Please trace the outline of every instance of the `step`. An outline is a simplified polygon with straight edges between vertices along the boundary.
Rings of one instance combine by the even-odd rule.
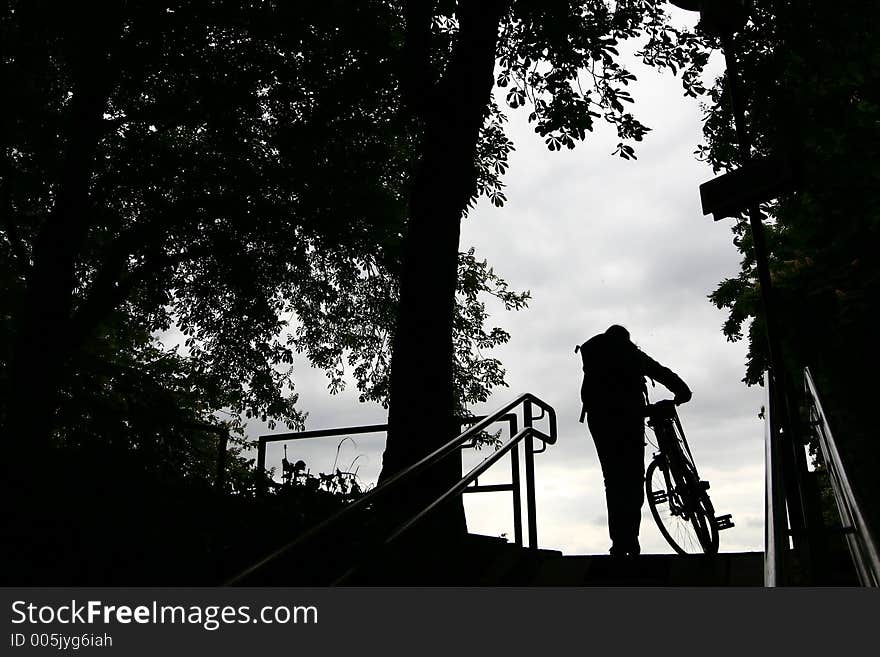
[[[557,550],[523,548],[512,544],[509,544],[497,552],[495,558],[482,569],[475,584],[483,586],[514,585],[530,581],[544,562],[562,557],[562,553]]]
[[[763,582],[763,553],[759,552],[723,553],[715,555],[689,555],[647,554],[634,557],[613,557],[609,555],[596,555],[566,556],[545,560],[526,584],[536,586],[761,586]]]
[[[497,576],[521,564],[526,557],[523,553],[523,549],[511,544],[505,538],[472,534],[468,534],[448,544],[421,544],[400,540],[386,547],[381,554],[365,563],[346,581],[346,585],[387,585],[400,586],[417,585],[440,586],[465,586],[478,584],[488,568],[494,568]],[[561,553],[548,551],[547,556],[559,557]]]
[[[269,569],[259,573],[258,584],[296,583],[300,585],[326,585],[354,566],[345,580],[338,582],[350,586],[695,586],[761,586],[763,582],[763,553],[725,553],[717,555],[693,555],[649,554],[636,557],[612,557],[608,555],[583,555],[565,556],[558,550],[533,549],[517,546],[500,537],[469,534],[447,544],[423,543],[399,540],[358,564],[349,550],[323,550],[318,553],[282,555]]]

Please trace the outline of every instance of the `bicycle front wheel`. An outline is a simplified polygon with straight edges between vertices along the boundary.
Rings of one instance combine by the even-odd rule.
[[[702,489],[696,476],[689,473],[677,476],[671,472],[667,459],[660,457],[654,459],[647,469],[645,479],[645,489],[648,502],[652,515],[661,533],[673,549],[680,554],[717,553],[719,542],[713,507],[706,491]]]

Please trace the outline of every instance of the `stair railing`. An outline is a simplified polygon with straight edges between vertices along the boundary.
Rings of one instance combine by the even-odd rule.
[[[373,424],[325,429],[269,434],[260,436],[258,440],[256,467],[259,473],[265,473],[267,447],[268,443],[345,436],[373,433],[387,433],[388,424]],[[522,497],[520,475],[519,444],[510,451],[511,459],[511,483],[481,485],[476,481],[463,492],[468,494],[490,492],[512,492],[514,541],[518,547],[523,547],[522,518]],[[508,413],[494,419],[495,422],[507,422],[510,437],[518,431],[518,416],[513,413]],[[459,430],[485,419],[486,415],[458,417]],[[475,433],[471,440],[460,445],[461,450],[475,447],[478,441]],[[265,480],[260,479],[258,485],[261,491],[265,491]],[[544,450],[537,450],[533,453],[539,453]],[[542,416],[533,419],[541,419]]]
[[[880,560],[877,543],[864,517],[856,494],[849,479],[821,403],[817,389],[809,368],[804,369],[804,383],[810,423],[818,440],[820,453],[828,473],[832,491],[837,507],[852,560],[861,585],[875,587],[880,586]]]
[[[781,439],[775,416],[771,377],[765,375],[765,404],[763,409],[765,426],[765,521],[764,584],[768,587],[775,587],[785,582],[785,558],[789,545],[789,536],[784,484],[782,470]]]
[[[454,438],[416,462],[395,474],[364,495],[230,579],[224,584],[231,585],[240,584],[278,559],[314,539],[375,501],[380,497],[435,465],[458,450],[485,429],[519,406],[523,409],[523,429],[515,433],[497,450],[431,503],[397,528],[383,543],[386,544],[394,540],[447,500],[465,491],[478,477],[521,442],[525,444],[525,461],[529,547],[537,550],[536,515],[533,456],[557,441],[557,426],[555,409],[529,392],[525,393],[494,412],[485,416]],[[534,427],[533,422],[546,416],[548,420],[548,433]],[[535,437],[545,446],[536,452],[534,445]],[[532,411],[534,405],[542,411],[536,418]]]

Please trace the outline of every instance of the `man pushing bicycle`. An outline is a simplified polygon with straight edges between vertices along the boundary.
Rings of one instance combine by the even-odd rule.
[[[642,505],[644,501],[644,420],[647,403],[646,377],[661,383],[675,395],[674,404],[683,404],[691,399],[691,391],[679,376],[644,353],[630,339],[629,332],[622,326],[612,325],[604,332],[593,337],[575,349],[582,354],[584,375],[581,392],[583,406],[580,421],[586,416],[588,427],[595,443],[603,473],[608,513],[609,532],[612,543],[610,554],[618,556],[639,554],[640,548],[638,539]]]

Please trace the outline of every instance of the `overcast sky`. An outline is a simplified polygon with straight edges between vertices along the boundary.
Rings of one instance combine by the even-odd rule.
[[[501,210],[483,201],[463,224],[461,251],[473,246],[516,290],[531,290],[530,308],[516,313],[494,312],[489,320],[511,332],[511,342],[495,352],[507,369],[508,388],[498,389],[488,404],[472,410],[487,413],[522,392],[532,392],[557,409],[560,442],[536,458],[538,532],[540,547],[559,549],[568,554],[606,553],[610,545],[601,473],[596,452],[585,425],[579,424],[581,368],[573,347],[614,323],[624,324],[642,350],[680,374],[694,392],[693,401],[678,409],[701,475],[712,483],[710,492],[717,513],[732,513],[736,527],[721,533],[721,551],[759,550],[763,548],[763,422],[757,418],[764,390],[743,385],[745,344],[727,342],[720,330],[726,315],[709,304],[707,296],[721,279],[737,274],[739,260],[728,222],[715,222],[701,214],[698,185],[713,177],[711,169],[692,155],[701,138],[701,114],[697,101],[683,97],[679,79],[633,63],[639,81],[633,87],[638,117],[653,129],[637,148],[638,161],[625,161],[612,155],[617,137],[609,130],[600,130],[572,151],[550,152],[526,122],[527,111],[510,110],[509,135],[516,145],[505,181],[508,204]],[[310,412],[307,428],[313,429],[385,422],[385,412],[376,405],[358,404],[354,385],[335,397],[328,394],[324,375],[301,366],[296,378],[302,409]],[[477,533],[513,536],[510,493],[466,495],[469,530]],[[365,483],[374,482],[380,466],[383,436],[356,436],[340,446],[338,464],[343,470],[354,460]],[[316,439],[288,445],[290,459],[304,458],[313,472],[330,472],[338,453],[335,439]],[[670,552],[644,506],[641,539],[643,552]],[[267,464],[280,470],[281,446],[277,443],[268,453]],[[507,460],[496,466],[498,473],[480,483],[509,479]],[[653,400],[671,396],[660,384],[650,391]],[[253,438],[267,431],[255,423],[248,431]]]

